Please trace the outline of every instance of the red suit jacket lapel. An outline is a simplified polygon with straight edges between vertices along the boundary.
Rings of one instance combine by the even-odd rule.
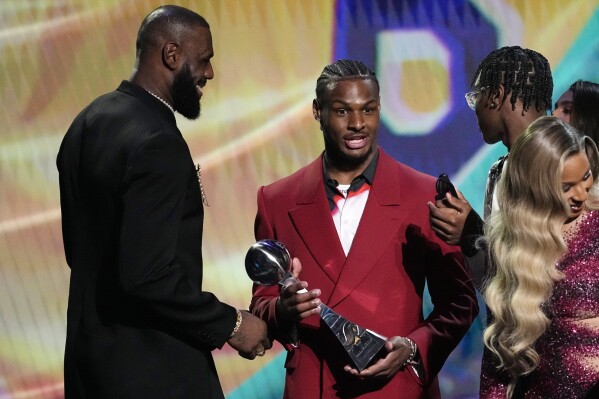
[[[395,161],[383,151],[381,150],[374,179],[361,220],[346,261],[333,293],[329,301],[329,306],[334,307],[350,294],[371,271],[378,261],[380,256],[398,231],[399,224],[406,215],[400,204],[400,196],[401,190]]]
[[[344,253],[334,225],[326,197],[322,175],[322,157],[320,157],[309,166],[302,179],[297,201],[297,207],[289,212],[294,226],[319,266],[335,286],[332,293],[324,293],[321,299],[331,307],[335,306],[351,293],[354,289],[368,274],[377,262],[378,258],[394,235],[400,222],[405,216],[400,205],[400,184],[394,160],[381,149],[373,184],[358,229],[347,258]]]
[[[300,188],[297,200],[297,207],[289,212],[291,220],[301,238],[321,269],[331,280],[335,284],[345,261],[345,256],[334,225],[325,192],[322,174],[322,157],[318,157],[309,167],[300,183]],[[328,302],[327,293],[323,292],[322,301]]]

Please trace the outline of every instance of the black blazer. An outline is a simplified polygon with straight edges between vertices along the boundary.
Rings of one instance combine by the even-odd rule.
[[[226,342],[236,321],[235,309],[219,301],[213,294],[202,291],[202,235],[203,209],[199,187],[192,158],[171,111],[143,89],[124,80],[117,90],[96,99],[77,116],[63,139],[57,161],[60,179],[63,236],[66,256],[71,273],[67,319],[67,335],[65,355],[65,398],[223,398],[211,352]]]

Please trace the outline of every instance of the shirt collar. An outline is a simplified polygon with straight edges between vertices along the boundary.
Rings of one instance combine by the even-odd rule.
[[[378,164],[379,152],[378,147],[373,158],[369,164],[362,173],[354,178],[351,183],[350,189],[357,189],[361,184],[355,187],[360,181],[365,181],[372,186],[377,165]],[[340,184],[338,182],[330,177],[328,170],[328,157],[325,151],[323,158],[323,174],[324,182],[328,185],[335,187]]]

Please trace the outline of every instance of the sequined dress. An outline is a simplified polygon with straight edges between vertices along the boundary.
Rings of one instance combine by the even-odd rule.
[[[545,399],[558,398],[599,398],[599,322],[595,319],[599,317],[599,211],[592,211],[584,215],[579,228],[574,236],[565,238],[568,247],[567,252],[557,266],[566,276],[556,284],[547,311],[552,324],[536,344],[536,349],[541,359],[539,367],[530,375],[519,382],[515,398],[541,398]],[[505,375],[500,375],[495,371],[492,363],[493,359],[488,350],[483,359],[480,397],[486,399],[505,398],[508,380]],[[589,326],[584,320],[594,319],[594,328]]]

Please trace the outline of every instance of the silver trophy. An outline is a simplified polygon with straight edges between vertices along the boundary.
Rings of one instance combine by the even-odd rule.
[[[326,305],[320,304],[320,317],[333,333],[342,345],[357,369],[360,371],[367,367],[381,350],[385,344],[386,338],[372,331],[363,328],[342,317]],[[246,272],[255,283],[261,285],[276,285],[287,286],[300,281],[290,273],[291,263],[291,257],[285,245],[279,241],[266,239],[259,241],[251,246],[246,255],[245,262]],[[308,292],[303,288],[298,293]]]

